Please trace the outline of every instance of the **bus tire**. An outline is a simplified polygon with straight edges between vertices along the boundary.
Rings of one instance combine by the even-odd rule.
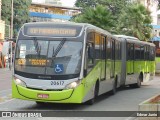
[[[143,80],[143,74],[141,73],[138,78],[137,81],[137,83],[135,85],[136,88],[140,88],[141,87],[141,83]]]
[[[117,76],[115,80],[114,79],[113,87],[111,91],[112,96],[113,95],[116,94],[117,90]]]
[[[143,80],[143,74],[141,72],[139,76],[137,79],[137,83],[129,85],[130,87],[135,88],[140,88],[141,87],[141,83]]]
[[[94,94],[93,98],[88,101],[87,102],[88,105],[93,105],[97,96],[98,96],[99,88],[99,82],[97,80],[94,90]]]

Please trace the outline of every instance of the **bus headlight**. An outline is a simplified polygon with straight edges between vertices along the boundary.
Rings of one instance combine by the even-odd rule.
[[[18,78],[14,77],[14,82],[15,80],[16,85],[20,85],[21,86],[26,87],[26,83],[21,80]]]
[[[67,85],[66,85],[65,89],[73,89],[77,87],[80,83],[80,80],[73,82]]]

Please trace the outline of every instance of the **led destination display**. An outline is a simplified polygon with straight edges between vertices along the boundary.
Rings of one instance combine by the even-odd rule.
[[[47,26],[43,27],[45,26],[38,24],[40,25],[32,26],[25,26],[23,30],[24,35],[31,36],[44,37],[42,36],[51,37],[75,37],[79,36],[80,33],[82,28],[81,26],[67,26],[63,25],[63,26],[60,24],[55,26],[51,25],[52,26]]]

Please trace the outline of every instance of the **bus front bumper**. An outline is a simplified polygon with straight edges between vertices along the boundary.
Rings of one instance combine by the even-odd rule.
[[[15,83],[12,79],[12,97],[15,98],[26,100],[36,101],[45,102],[63,103],[82,103],[83,95],[84,97],[83,92],[83,86],[82,84],[77,87],[78,88],[65,90],[59,91],[50,91],[36,90],[20,86],[15,84]],[[44,96],[46,97],[41,97]]]

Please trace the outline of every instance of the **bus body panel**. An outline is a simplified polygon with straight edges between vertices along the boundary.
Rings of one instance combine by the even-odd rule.
[[[47,102],[64,103],[82,103],[82,98],[84,95],[83,96],[84,91],[83,93],[84,88],[83,84],[79,85],[75,90],[69,89],[71,90],[57,91],[50,91],[36,90],[30,89],[23,87],[19,86],[17,87],[14,82],[13,80],[12,82],[12,97],[15,98],[26,100],[37,101]],[[48,100],[47,98],[37,98],[38,93],[39,94],[48,94],[49,96]]]
[[[137,80],[141,72],[144,77],[144,79],[148,78],[148,74],[153,73],[155,68],[154,61],[136,60],[128,60],[127,55],[128,55],[127,46],[130,41],[133,45],[136,41],[129,40],[129,42],[125,39],[121,40],[113,36],[108,32],[94,26],[86,24],[77,24],[73,23],[74,29],[70,29],[69,27],[72,23],[63,23],[66,28],[67,29],[63,29],[62,24],[59,30],[45,27],[45,25],[49,26],[50,23],[44,23],[42,29],[38,30],[39,23],[35,23],[37,27],[32,27],[33,23],[30,24],[25,24],[23,27],[30,25],[31,29],[28,26],[29,35],[23,35],[28,33],[26,29],[23,34],[23,29],[21,30],[18,41],[28,40],[28,38],[33,41],[36,49],[38,53],[41,49],[41,47],[37,47],[39,43],[36,41],[45,41],[44,38],[48,38],[48,52],[46,56],[46,60],[49,59],[48,55],[50,51],[52,53],[50,58],[52,62],[51,66],[47,66],[49,63],[46,64],[43,68],[45,72],[41,73],[42,77],[47,77],[50,75],[52,79],[33,78],[31,79],[32,76],[23,76],[26,72],[22,70],[26,67],[21,68],[20,64],[16,69],[21,70],[24,74],[19,75],[14,71],[12,82],[12,97],[20,99],[36,101],[44,102],[63,103],[82,103],[90,100],[95,97],[95,91],[97,90],[98,92],[96,96],[107,92],[113,90],[116,84],[116,88],[121,86],[133,84],[137,83]],[[62,66],[67,68],[69,64],[65,64],[68,63],[73,64],[70,61],[71,57],[76,55],[72,54],[65,59],[59,59],[55,60],[56,55],[62,48],[66,41],[81,42],[82,46],[80,53],[81,60],[81,64],[79,70],[78,76],[64,79],[65,83],[64,87],[53,87],[53,90],[49,85],[51,80],[63,80],[58,76],[65,78],[60,73],[56,73],[54,66],[56,60],[56,66],[60,66],[61,62],[67,66]],[[26,87],[21,86],[16,84],[14,77],[20,77],[18,78],[26,83]],[[78,85],[74,88],[70,88],[66,89],[67,85],[78,80]],[[51,41],[56,41],[60,41],[56,50],[55,49],[54,43],[49,52],[49,50]],[[26,49],[23,44],[22,49],[21,55],[25,60],[24,54],[26,54]],[[40,61],[30,59],[29,62],[31,61],[35,64],[39,64]],[[35,66],[32,64],[30,64],[31,68],[27,68],[32,70]],[[55,38],[51,33],[58,34]],[[37,36],[33,36],[33,33],[37,33]],[[37,72],[34,75],[39,77]],[[51,23],[53,27],[56,23]],[[69,76],[73,76],[73,73],[69,75],[66,73]],[[43,34],[49,34],[44,37]],[[73,36],[64,36],[68,34]],[[70,47],[74,46],[72,42]],[[73,69],[74,65],[69,67]],[[91,55],[89,52],[93,50]],[[29,70],[28,73],[32,74]],[[17,56],[15,59],[19,59]],[[37,81],[41,79],[41,82]],[[77,28],[77,34],[76,31],[76,26]],[[31,38],[35,37],[34,40]],[[56,26],[58,29],[58,24]],[[17,64],[19,62],[14,62]],[[63,35],[60,34],[63,33]],[[34,81],[30,80],[36,80]]]
[[[160,71],[160,57],[158,55],[156,58],[156,70],[158,74]]]
[[[59,91],[51,91],[35,90],[26,88],[21,86],[17,86],[14,81],[14,78],[12,81],[12,89],[13,89],[12,93],[12,97],[22,99],[28,100],[48,102],[65,103],[80,103],[85,102],[93,97],[95,83],[98,79],[99,81],[100,70],[101,62],[98,62],[98,63],[95,67],[87,76],[87,77],[82,80],[80,85],[76,88],[73,91],[72,89]],[[48,94],[50,98],[46,99],[38,99],[37,96],[39,93],[44,94]],[[108,91],[106,88],[105,92]]]
[[[126,56],[127,58],[126,53],[126,40],[124,39],[122,39],[121,46],[122,49],[121,50],[122,55],[121,53],[122,57],[122,61],[121,74],[121,80],[119,81],[121,81],[120,85],[123,86],[125,85],[126,81],[126,70],[127,72],[126,67]]]
[[[146,82],[152,79],[154,79],[153,78],[155,71],[155,66],[154,53],[151,52],[155,52],[153,51],[152,51],[155,47],[154,45],[146,42],[140,41],[136,38],[128,36],[122,35],[114,35],[122,39],[122,43],[123,47],[122,47],[124,55],[123,54],[122,60],[123,65],[122,66],[126,71],[125,73],[122,69],[122,74],[124,73],[126,74],[126,78],[125,75],[122,75],[124,79],[125,78],[126,81],[124,81],[126,85],[135,84],[139,78],[140,75],[142,75],[143,79],[141,82]],[[143,51],[142,53],[141,47],[144,47]],[[140,48],[137,49],[137,44]],[[151,54],[152,53],[153,56],[150,56]],[[137,53],[136,50],[139,50]],[[126,57],[125,60],[123,57]],[[128,46],[129,44],[129,48]],[[139,58],[136,58],[137,57]]]

